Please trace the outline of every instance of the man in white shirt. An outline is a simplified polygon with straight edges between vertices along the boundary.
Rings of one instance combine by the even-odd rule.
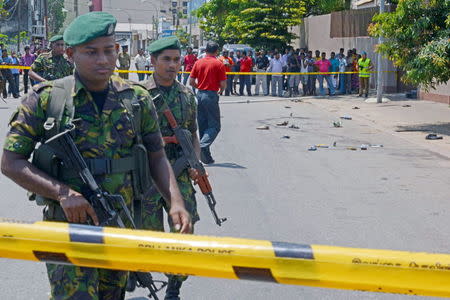
[[[135,58],[135,62],[136,70],[139,71],[145,71],[146,69],[147,60],[142,49],[140,49],[138,50],[138,54]],[[145,78],[145,73],[138,73],[138,75],[139,81],[143,81]]]
[[[280,55],[277,51],[274,55],[274,57],[270,62],[269,66],[268,71],[274,73],[282,73],[283,69],[286,65],[286,63],[281,60]],[[277,96],[282,97],[283,95],[283,79],[282,75],[276,74],[272,76],[272,96]],[[277,92],[278,89],[278,94]]]

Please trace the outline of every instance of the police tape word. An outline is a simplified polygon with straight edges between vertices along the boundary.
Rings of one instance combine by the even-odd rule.
[[[156,272],[233,279],[241,279],[284,284],[302,285],[318,287],[430,296],[450,297],[450,254],[438,254],[314,245],[233,238],[200,236],[92,226],[54,222],[44,222],[28,223],[11,220],[0,219],[0,257],[100,268],[147,272]]]

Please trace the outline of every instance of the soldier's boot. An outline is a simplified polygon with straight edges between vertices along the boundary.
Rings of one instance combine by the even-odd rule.
[[[179,293],[180,295],[180,289],[182,285],[183,282],[179,280],[175,277],[174,276],[170,276],[168,282],[166,293],[164,300],[180,300]]]

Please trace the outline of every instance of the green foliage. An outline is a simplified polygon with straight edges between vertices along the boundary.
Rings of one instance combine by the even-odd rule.
[[[399,0],[396,11],[377,15],[373,17],[373,22],[369,27],[369,34],[374,37],[385,37],[384,43],[378,46],[377,50],[389,59],[397,66],[405,70],[407,75],[402,78],[405,82],[421,86],[426,90],[434,88],[436,84],[444,83],[450,80],[450,1],[434,0]]]
[[[0,18],[3,17],[4,17],[8,16],[8,12],[4,9],[4,0],[0,0]]]
[[[178,38],[180,41],[181,45],[183,49],[186,49],[189,45],[190,36],[185,30],[181,29],[176,31],[175,34]]]
[[[53,36],[58,34],[62,34],[64,30],[63,25],[66,18],[67,13],[63,11],[64,5],[64,0],[48,0],[49,20],[48,19],[49,25],[49,38]]]
[[[197,17],[201,18],[200,26],[206,35],[206,39],[214,40],[218,42],[221,46],[226,43],[241,43],[248,44],[254,47],[263,48],[282,48],[289,44],[297,36],[290,32],[290,27],[295,26],[300,24],[305,13],[305,5],[304,0],[211,0],[197,10]]]
[[[9,45],[9,46],[18,44],[18,39],[20,39],[20,41],[26,41],[29,39],[28,32],[24,31],[22,31],[17,35],[10,37],[8,35],[0,34],[0,44]]]
[[[306,16],[315,15],[319,15],[328,14],[335,11],[340,11],[350,9],[351,0],[306,0]]]

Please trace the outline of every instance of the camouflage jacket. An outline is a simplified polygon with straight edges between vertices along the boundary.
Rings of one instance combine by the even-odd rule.
[[[127,53],[120,53],[118,57],[119,65],[119,69],[129,70],[131,62],[131,58],[129,54]]]
[[[135,142],[135,135],[130,117],[121,99],[128,97],[136,97],[141,103],[142,110],[141,131],[144,143],[148,151],[153,152],[161,150],[163,146],[155,109],[148,92],[143,88],[116,76],[112,76],[109,83],[109,92],[105,101],[102,113],[99,114],[97,107],[91,95],[77,78],[73,94],[75,111],[74,119],[81,119],[76,122],[76,127],[74,140],[83,157],[88,158],[103,158],[116,159],[130,156],[132,148]],[[46,112],[52,89],[52,82],[45,82],[33,87],[33,92],[28,95],[11,118],[9,131],[3,149],[29,157],[33,151],[36,144],[44,139],[45,134],[43,126],[47,118]],[[108,192],[122,195],[129,206],[133,197],[132,178],[130,172],[95,176],[98,184]],[[75,190],[80,191],[83,182],[76,178],[65,183]],[[61,121],[63,125],[70,121],[66,110]]]
[[[31,69],[46,80],[54,80],[68,76],[73,74],[74,67],[72,63],[67,60],[63,55],[59,56],[53,56],[51,52],[49,53],[44,53],[38,56],[31,66]]]
[[[197,106],[195,97],[189,89],[177,81],[168,92],[158,87],[156,83],[153,74],[148,80],[141,83],[149,92],[153,98],[159,94],[162,96],[162,100],[155,101],[155,105],[158,115],[160,129],[163,136],[172,136],[174,134],[166,118],[163,114],[163,110],[165,107],[164,103],[167,103],[173,114],[177,122],[181,127],[190,131],[191,133],[196,135],[197,127]],[[194,191],[187,171],[186,169],[177,179],[180,189],[183,194]],[[165,147],[166,154],[169,160],[173,164],[182,154],[181,146],[174,144],[166,144]]]

